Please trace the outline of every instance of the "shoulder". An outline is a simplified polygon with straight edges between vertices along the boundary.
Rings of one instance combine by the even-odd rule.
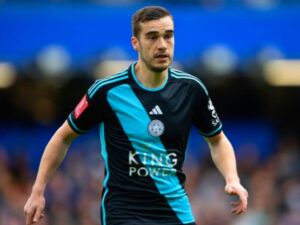
[[[96,80],[92,86],[88,89],[87,94],[90,98],[91,98],[101,93],[105,93],[112,88],[118,85],[122,84],[127,81],[129,77],[129,73],[128,70],[126,70],[121,72],[104,78]]]
[[[208,94],[208,92],[206,87],[203,83],[198,77],[180,70],[179,70],[172,68],[170,70],[170,76],[176,80],[180,81],[178,82],[183,82],[191,85],[198,90],[200,90],[204,91],[207,96]]]

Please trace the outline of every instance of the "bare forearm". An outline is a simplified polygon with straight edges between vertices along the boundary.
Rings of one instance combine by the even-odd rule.
[[[239,181],[239,179],[237,171],[236,160],[233,148],[231,144],[224,134],[220,134],[224,136],[220,139],[220,141],[213,142],[209,142],[212,158],[216,166],[223,176],[226,182]]]
[[[33,187],[33,190],[43,192],[47,183],[62,161],[65,155],[68,148],[68,145],[58,141],[59,140],[53,140],[53,137],[49,142],[45,149],[44,153],[41,160],[37,176],[35,183]]]
[[[33,186],[33,191],[43,193],[47,184],[54,173],[63,160],[72,141],[74,137],[73,135],[65,135],[65,128],[62,126],[61,128],[56,131],[56,132],[50,140],[45,149],[41,160],[36,180]]]
[[[223,176],[226,182],[225,192],[230,195],[235,195],[239,197],[239,201],[232,203],[234,207],[232,210],[233,213],[237,214],[237,215],[241,213],[246,212],[247,208],[248,200],[248,193],[246,189],[240,184],[240,180],[238,176],[235,156],[233,148],[231,144],[223,132],[222,132],[216,136],[211,138],[207,138],[208,143],[211,151],[212,158],[216,166],[219,170]]]

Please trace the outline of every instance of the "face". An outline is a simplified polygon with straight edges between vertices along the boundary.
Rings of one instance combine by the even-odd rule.
[[[172,18],[168,16],[162,18],[157,20],[153,20],[146,22],[140,24],[141,28],[140,33],[138,37],[133,36],[131,40],[134,49],[139,52],[139,59],[152,71],[157,72],[161,72],[167,69],[172,62],[174,53],[174,24]]]

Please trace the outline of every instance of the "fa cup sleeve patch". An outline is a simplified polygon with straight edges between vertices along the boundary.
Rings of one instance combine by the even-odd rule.
[[[88,106],[89,105],[87,100],[87,96],[85,94],[84,96],[78,104],[75,109],[75,119],[77,119],[85,110]]]

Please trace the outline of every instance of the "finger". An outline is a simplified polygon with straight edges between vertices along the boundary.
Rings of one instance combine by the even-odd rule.
[[[235,211],[239,211],[241,209],[241,205],[239,204],[238,204],[236,205],[234,206],[236,207],[233,207],[232,211],[237,212]]]
[[[238,215],[242,214],[246,212],[246,210],[244,210],[240,208],[241,209],[236,210],[236,215]]]
[[[245,209],[247,208],[248,200],[247,202],[248,194],[246,191],[237,191],[237,193],[236,193],[240,199],[241,204],[244,210]]]
[[[237,208],[232,209],[232,213],[235,213],[233,214],[238,215],[242,213],[242,212],[241,208],[237,207]]]
[[[235,207],[232,209],[232,212],[236,213],[234,214],[239,213],[244,210],[243,207],[242,203],[241,202],[242,201],[237,202],[232,202],[231,205]]]
[[[244,196],[240,198],[243,211],[244,210],[246,210],[247,209],[248,201],[246,197]]]
[[[33,218],[35,211],[35,209],[30,209],[32,210],[29,210],[26,216],[26,225],[31,225],[32,223]]]
[[[28,208],[27,203],[26,203],[23,209],[24,213],[27,214],[28,210]]]
[[[42,213],[42,209],[41,208],[37,208],[37,209],[33,218],[33,221],[34,223],[39,221],[42,217],[41,218]]]
[[[236,215],[237,215],[238,210],[236,209],[232,209],[231,212]]]
[[[243,204],[239,204],[239,205],[232,209],[232,213],[236,214],[237,215],[242,214],[240,213],[245,213],[246,211],[245,207],[244,209],[242,205]]]

